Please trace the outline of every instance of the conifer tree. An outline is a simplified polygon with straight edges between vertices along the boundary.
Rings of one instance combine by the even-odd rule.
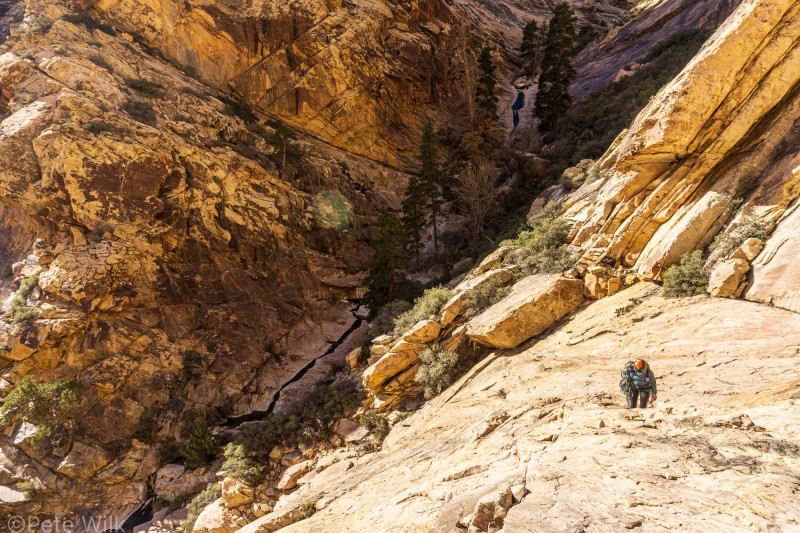
[[[476,103],[483,122],[488,121],[493,122],[497,120],[497,104],[498,98],[495,93],[496,86],[495,67],[492,57],[490,47],[484,46],[478,59],[478,66],[479,74],[476,89]]]
[[[394,299],[404,279],[400,271],[407,263],[405,231],[400,221],[396,218],[384,215],[380,221],[380,236],[372,244],[374,250],[373,265],[366,278],[367,291],[362,301],[369,307],[371,316],[374,317],[380,308]]]
[[[565,3],[560,3],[554,10],[545,41],[542,69],[539,79],[539,85],[534,110],[534,116],[540,119],[540,130],[547,132],[554,130],[558,120],[569,108],[571,104],[571,98],[569,94],[569,88],[576,75],[570,61],[577,51],[577,39],[575,27],[576,17],[572,9]]]
[[[418,174],[414,174],[409,178],[402,204],[402,230],[405,236],[408,248],[412,249],[418,263],[419,261],[419,252],[421,244],[422,232],[427,224],[426,201],[426,190],[425,185]]]
[[[419,175],[419,180],[424,197],[423,204],[433,226],[433,234],[434,252],[438,254],[438,232],[437,225],[442,203],[442,176],[437,159],[437,152],[434,128],[432,122],[427,122],[424,127],[420,150],[420,159],[421,167]]]
[[[532,20],[527,23],[523,29],[523,37],[520,49],[520,54],[523,61],[525,74],[531,76],[535,76],[538,72],[541,66],[545,39],[547,32],[547,24],[539,26],[536,20]]]

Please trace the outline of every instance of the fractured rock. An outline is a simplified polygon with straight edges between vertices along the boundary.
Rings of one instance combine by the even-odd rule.
[[[510,294],[471,320],[467,325],[467,334],[470,339],[486,346],[498,348],[513,348],[540,333],[583,303],[583,281],[564,278],[558,274],[552,275],[535,275],[525,278],[513,286]]]
[[[715,297],[736,297],[737,291],[750,268],[749,264],[745,259],[728,259],[720,262],[715,266],[710,275],[708,285],[708,292]]]

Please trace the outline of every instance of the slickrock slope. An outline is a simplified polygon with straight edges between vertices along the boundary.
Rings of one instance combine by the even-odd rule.
[[[317,514],[280,531],[458,531],[547,531],[643,529],[649,531],[791,530],[800,526],[800,430],[798,345],[798,314],[745,301],[706,298],[664,300],[652,284],[642,283],[579,311],[544,338],[516,351],[494,354],[420,411],[396,425],[380,452],[335,463],[279,504],[274,512],[242,529],[248,533],[274,530],[268,525],[301,503],[317,501]],[[620,367],[627,359],[647,357],[658,377],[659,399],[655,410],[626,410],[617,388]]]

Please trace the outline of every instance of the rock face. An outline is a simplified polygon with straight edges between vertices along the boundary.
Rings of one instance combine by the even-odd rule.
[[[622,28],[613,31],[603,39],[588,46],[575,59],[577,77],[570,90],[573,97],[581,99],[593,91],[614,81],[620,73],[646,56],[656,46],[670,37],[694,29],[706,30],[709,34],[724,22],[742,1],[740,0],[656,0],[639,3],[634,10],[634,17]]]
[[[431,401],[392,430],[381,451],[353,459],[345,475],[337,468],[326,469],[279,504],[275,512],[285,517],[304,502],[319,501],[315,515],[281,529],[289,533],[323,530],[344,531],[446,531],[486,523],[508,532],[588,530],[621,531],[627,528],[689,530],[744,528],[757,531],[796,529],[800,500],[793,490],[800,472],[796,459],[800,422],[795,383],[800,379],[795,350],[800,314],[747,301],[715,298],[662,299],[657,287],[645,282],[595,302],[574,315],[569,323],[515,356],[491,359],[453,392]],[[653,409],[627,410],[617,385],[620,368],[628,360],[646,353],[658,380],[658,401]],[[253,522],[246,531],[261,531]]]
[[[704,248],[729,219],[737,196],[746,196],[739,218],[752,215],[770,225],[781,219],[800,192],[796,186],[796,154],[786,154],[781,147],[796,142],[799,133],[793,126],[800,117],[800,99],[794,89],[800,79],[800,16],[796,2],[772,0],[758,1],[744,1],[675,80],[651,100],[619,143],[599,160],[607,178],[579,189],[565,201],[569,208],[565,217],[573,224],[572,242],[584,251],[580,264],[585,266],[607,261],[629,267],[646,279],[659,279],[663,270],[691,250]],[[754,180],[750,168],[763,169],[760,179]],[[745,156],[741,150],[743,146],[754,147]]]
[[[401,156],[409,154],[408,139],[419,132],[421,125],[416,108],[420,103],[439,105],[454,89],[457,37],[464,29],[451,7],[441,0],[425,0],[417,8],[390,0],[348,3],[317,0],[222,2],[159,0],[102,0],[89,2],[101,14],[116,25],[138,36],[168,59],[194,72],[205,81],[242,97],[248,103],[293,126],[338,147],[392,165],[399,165]]]
[[[742,282],[750,267],[747,261],[743,259],[733,258],[718,263],[711,272],[708,285],[708,290],[711,296],[720,297],[738,297],[743,289]]]
[[[796,273],[797,262],[800,258],[800,243],[798,232],[798,225],[800,225],[800,215],[796,202],[777,227],[769,240],[766,244],[763,251],[753,263],[753,284],[747,290],[744,297],[749,300],[771,304],[800,313],[800,282]],[[800,180],[800,165],[794,170],[795,180]]]
[[[470,339],[484,345],[497,348],[513,348],[540,333],[580,305],[583,300],[583,281],[564,278],[559,274],[542,276],[536,275],[525,278],[514,285],[509,295],[474,318],[467,324],[467,334]]]
[[[65,3],[30,1],[26,17],[12,27],[16,33],[0,51],[0,255],[9,278],[2,283],[4,300],[25,279],[34,285],[23,301],[30,315],[15,324],[6,306],[0,325],[4,395],[26,374],[43,381],[74,380],[84,384],[72,439],[61,449],[31,447],[26,438],[14,443],[11,430],[0,438],[0,444],[10,461],[8,485],[26,481],[42,486],[37,498],[15,508],[59,513],[90,508],[128,508],[142,503],[149,479],[160,467],[158,446],[178,440],[197,415],[223,417],[266,408],[274,392],[313,359],[325,353],[356,322],[348,298],[356,297],[360,288],[325,283],[366,269],[370,252],[357,233],[334,230],[319,214],[324,197],[297,176],[271,162],[270,125],[233,113],[221,93],[192,79],[113,30],[104,31],[61,16],[71,12]],[[305,151],[305,180],[319,172],[366,215],[391,199],[355,192],[365,164],[354,162],[347,177],[325,158],[331,148],[299,139]],[[32,24],[52,21],[52,26],[32,32]]]

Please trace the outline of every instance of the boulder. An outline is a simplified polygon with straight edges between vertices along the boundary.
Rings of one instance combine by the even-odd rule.
[[[485,257],[481,262],[474,270],[472,274],[475,275],[479,275],[487,272],[499,266],[507,254],[515,248],[512,246],[501,246]]]
[[[764,242],[757,238],[747,238],[732,254],[731,259],[741,259],[751,263],[755,259],[764,247]]]
[[[412,365],[418,361],[418,357],[423,348],[422,344],[412,342],[402,339],[392,347],[390,351],[365,370],[362,379],[365,387],[373,391],[378,389],[381,385]]]
[[[447,302],[443,306],[441,312],[441,324],[443,328],[448,326],[460,315],[466,310],[465,305],[470,294],[487,284],[495,282],[506,283],[513,277],[513,273],[508,269],[493,269],[471,278],[461,284],[456,294]]]
[[[441,324],[434,320],[427,319],[421,321],[416,324],[403,335],[402,339],[408,342],[422,344],[434,341],[438,337],[441,330]]]
[[[248,505],[254,501],[254,488],[237,478],[227,477],[223,479],[221,486],[222,492],[222,497],[225,507],[232,509],[244,505]]]
[[[559,274],[530,276],[515,284],[509,295],[474,318],[467,324],[467,335],[471,340],[490,347],[499,348],[513,348],[540,333],[577,307],[582,303],[584,286],[582,280],[566,279]]]
[[[221,497],[204,508],[196,520],[193,530],[196,533],[230,533],[238,529],[235,516],[230,510],[226,508]]]
[[[196,493],[203,489],[213,479],[213,472],[202,470],[191,471],[182,465],[174,464],[168,464],[159,469],[156,475],[154,489],[157,497],[166,501],[174,501]]]
[[[513,503],[513,496],[511,486],[505,485],[481,497],[476,504],[471,517],[469,531],[497,531],[503,528],[504,521],[506,516]]]
[[[360,440],[367,435],[368,431],[355,421],[343,418],[338,420],[334,427],[334,432],[347,442],[354,442]]]
[[[284,491],[294,488],[297,484],[297,480],[313,468],[312,461],[303,461],[287,468],[277,485],[277,489]]]
[[[346,361],[348,365],[352,370],[359,366],[360,360],[361,362],[362,348],[358,347],[349,352],[346,357]]]
[[[749,263],[745,259],[733,258],[719,262],[713,269],[709,278],[708,291],[713,297],[737,297],[738,290],[750,267]]]

